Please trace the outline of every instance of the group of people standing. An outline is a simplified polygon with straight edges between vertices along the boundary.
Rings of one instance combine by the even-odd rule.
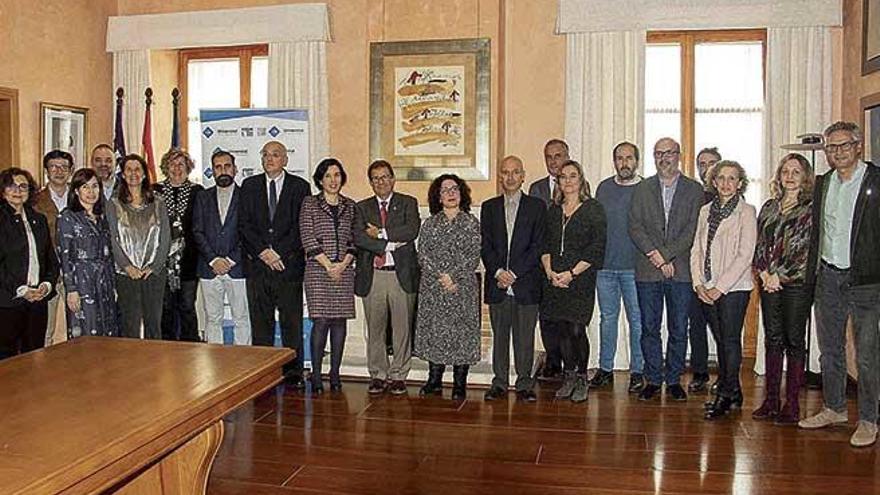
[[[152,185],[145,160],[136,154],[120,158],[118,179],[109,145],[94,148],[90,167],[71,172],[74,160],[64,151],[51,151],[42,161],[49,185],[39,193],[29,172],[14,167],[1,173],[0,317],[11,324],[0,335],[0,358],[41,347],[55,339],[49,319],[53,303],[66,305],[68,338],[91,335],[200,340],[195,313],[196,290],[203,291],[207,342],[222,343],[224,301],[228,299],[235,324],[235,344],[274,345],[277,310],[283,345],[296,350],[296,358],[285,366],[285,382],[303,390],[303,292],[311,319],[312,393],[323,393],[322,363],[330,337],[330,390],[338,392],[348,319],[355,318],[355,295],[362,297],[366,315],[369,394],[404,394],[412,355],[430,363],[421,395],[441,394],[445,368],[453,367],[452,399],[465,399],[469,368],[481,359],[479,262],[485,267],[482,292],[493,329],[493,381],[483,398],[494,401],[507,395],[512,340],[518,400],[534,402],[534,332],[538,320],[547,357],[540,378],[562,377],[556,398],[584,402],[590,388],[611,384],[622,300],[630,330],[630,390],[643,401],[658,398],[663,388],[672,401],[688,399],[682,382],[690,333],[692,379],[688,389],[693,393],[707,388],[706,324],[719,348],[716,398],[706,404],[705,419],[721,418],[744,403],[740,380],[743,322],[754,283],[760,287],[767,370],[765,399],[752,416],[811,429],[846,422],[844,338],[847,318],[852,315],[859,366],[859,423],[850,443],[860,446],[876,441],[880,305],[880,198],[880,170],[860,159],[862,135],[856,124],[839,122],[825,130],[825,153],[832,170],[817,178],[805,157],[790,153],[781,160],[771,183],[771,196],[758,213],[743,197],[748,181],[744,167],[709,148],[697,154],[701,184],[680,172],[680,145],[665,137],[652,148],[658,174],[644,179],[638,173],[641,152],[635,144],[623,141],[613,149],[615,175],[601,182],[594,197],[581,165],[570,159],[566,142],[552,139],[543,149],[549,175],[523,192],[524,164],[516,155],[503,158],[497,167],[500,195],[483,203],[479,220],[471,212],[470,187],[461,177],[446,173],[433,180],[428,191],[429,218],[421,222],[416,198],[396,192],[393,165],[380,159],[366,169],[374,195],[357,203],[341,193],[348,176],[340,160],[322,159],[313,172],[314,196],[308,182],[285,171],[289,152],[280,142],[267,142],[260,153],[264,172],[236,184],[235,156],[220,149],[210,158],[215,186],[206,190],[188,179],[194,163],[184,150],[171,150],[161,159],[165,181]],[[805,331],[815,295],[826,408],[817,415],[800,420],[799,391],[804,377]],[[597,295],[600,312],[600,369],[588,380],[589,343],[586,332]],[[660,335],[665,305],[667,336],[665,353]],[[784,406],[780,394],[783,366],[786,370]]]

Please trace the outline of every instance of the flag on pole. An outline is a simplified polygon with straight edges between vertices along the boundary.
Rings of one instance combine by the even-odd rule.
[[[148,166],[148,172],[151,183],[155,183],[157,178],[155,168],[155,162],[153,152],[151,129],[151,118],[152,92],[152,88],[147,88],[145,92],[146,100],[146,104],[144,124],[142,138],[142,154]]]
[[[117,163],[117,172],[119,168],[119,162],[126,154],[126,150],[124,134],[123,115],[123,103],[124,91],[122,87],[119,87],[116,91],[116,106],[115,125],[113,145],[114,153]]]
[[[179,99],[180,93],[177,87],[172,90],[172,101],[173,115],[171,139],[170,149],[180,149],[179,118]]]

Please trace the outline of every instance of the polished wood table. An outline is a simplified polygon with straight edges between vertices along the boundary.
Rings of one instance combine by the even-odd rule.
[[[222,416],[281,381],[281,365],[293,357],[292,350],[254,347],[227,347],[215,345],[113,338],[86,337],[0,362],[0,494],[109,493],[134,494],[192,494],[205,492],[207,477],[223,436]]]

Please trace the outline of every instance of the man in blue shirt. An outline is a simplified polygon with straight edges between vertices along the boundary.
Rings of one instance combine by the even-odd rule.
[[[643,358],[641,348],[641,318],[635,280],[636,247],[629,234],[629,212],[635,186],[642,180],[637,172],[640,158],[639,149],[635,144],[625,141],[618,144],[613,151],[615,175],[602,181],[597,188],[596,198],[605,208],[607,228],[604,268],[598,272],[597,293],[600,312],[600,368],[591,381],[591,387],[602,387],[613,383],[613,373],[618,337],[618,326],[621,298],[623,301],[630,332],[630,377],[629,392],[640,392],[644,385],[643,374]]]

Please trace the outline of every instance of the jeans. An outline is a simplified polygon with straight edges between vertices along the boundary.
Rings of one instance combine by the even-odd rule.
[[[668,385],[676,385],[680,383],[680,378],[684,368],[687,345],[687,322],[690,304],[693,296],[691,283],[665,280],[658,282],[636,282],[638,298],[642,319],[642,328],[641,345],[644,358],[645,377],[650,384],[659,385],[664,382]],[[667,312],[667,323],[668,337],[666,347],[666,357],[664,366],[661,332],[661,324],[664,306],[664,300]]]
[[[820,358],[825,406],[837,412],[846,412],[846,324],[848,316],[852,315],[854,334],[854,344],[859,373],[858,380],[858,403],[859,419],[873,423],[877,421],[877,403],[880,390],[880,349],[880,339],[878,325],[880,318],[880,286],[876,285],[853,287],[849,286],[850,273],[846,270],[838,270],[821,263],[819,269],[815,294],[818,344],[821,352]]]
[[[703,311],[716,339],[719,372],[718,381],[718,394],[724,397],[733,398],[741,389],[739,376],[742,362],[742,332],[745,315],[749,300],[750,290],[728,292],[723,295],[711,305],[702,303]]]
[[[708,341],[707,322],[701,302],[694,292],[689,310],[688,329],[688,333],[690,344],[690,362],[691,370],[694,375],[708,375]]]
[[[635,280],[634,270],[600,270],[597,275],[597,293],[600,312],[600,368],[605,371],[612,371],[617,348],[618,332],[618,323],[620,311],[620,303],[622,298],[629,326],[630,354],[630,372],[639,374],[643,372],[644,363],[641,346],[642,325]]]

